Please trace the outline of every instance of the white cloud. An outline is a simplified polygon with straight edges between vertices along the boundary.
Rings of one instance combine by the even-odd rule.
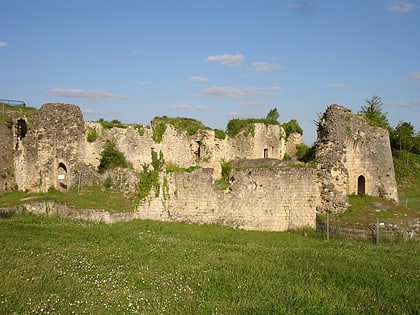
[[[195,107],[185,104],[180,104],[178,105],[171,105],[166,107],[167,110],[175,111],[179,111],[196,110],[205,110],[208,108],[204,106],[195,106]]]
[[[250,65],[258,72],[267,72],[279,69],[283,68],[281,66],[281,65],[273,63],[259,62],[254,62]]]
[[[208,78],[199,76],[192,76],[188,79],[191,81],[201,82],[205,82],[208,81]]]
[[[185,104],[181,104],[179,105],[175,105],[167,106],[166,109],[174,111],[181,111],[190,110],[192,107],[189,105]]]
[[[254,117],[257,115],[254,113],[238,112],[229,112],[225,114],[227,115],[226,116],[233,118],[249,118]]]
[[[250,87],[244,88],[222,87],[213,87],[204,89],[201,93],[207,96],[211,96],[221,98],[241,98],[256,95],[266,94],[272,91],[280,90],[281,87],[273,86],[271,87],[262,88]]]
[[[242,61],[245,57],[243,55],[239,54],[234,55],[232,54],[222,54],[224,55],[220,55],[208,56],[207,61],[213,62],[220,63],[226,66],[237,67],[241,66]]]
[[[243,106],[256,108],[265,107],[267,106],[267,104],[262,102],[248,102],[240,104]]]
[[[411,79],[416,81],[420,81],[420,71],[416,71],[418,72],[413,72],[411,75]]]
[[[61,97],[72,98],[78,98],[94,100],[120,99],[128,99],[128,96],[116,94],[104,91],[93,90],[73,89],[67,89],[58,88],[49,90],[49,94]]]
[[[82,109],[82,113],[87,116],[101,116],[108,117],[112,116],[114,117],[118,114],[114,112],[109,112],[101,110],[87,109]]]
[[[143,86],[148,84],[148,82],[146,81],[141,81],[137,82],[137,85],[139,85]]]
[[[414,10],[414,4],[408,1],[402,0],[401,1],[393,2],[395,3],[388,7],[388,10],[398,13],[406,13],[410,12]]]
[[[0,48],[5,47],[8,45],[6,42],[0,41]]]
[[[329,85],[330,88],[337,89],[343,89],[347,88],[347,85],[340,83],[333,83]]]
[[[403,102],[405,101],[399,102],[395,102],[387,103],[384,105],[395,107],[420,107],[420,100],[416,100],[414,101],[409,101]]]

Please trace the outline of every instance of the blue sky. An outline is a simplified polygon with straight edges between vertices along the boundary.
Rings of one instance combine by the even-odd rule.
[[[315,122],[328,104],[341,104],[357,112],[367,99],[375,95],[381,96],[390,121],[394,127],[401,120],[412,122],[417,132],[420,128],[420,0],[214,0],[210,1],[174,0],[101,1],[91,0],[0,0],[0,98],[24,100],[29,106],[38,107],[47,102],[62,102],[80,105],[86,120],[117,119],[127,123],[148,124],[154,116],[189,117],[203,121],[208,127],[224,129],[230,118],[264,117],[271,108],[278,108],[281,122],[297,119],[304,131],[304,141],[310,145],[316,138]]]

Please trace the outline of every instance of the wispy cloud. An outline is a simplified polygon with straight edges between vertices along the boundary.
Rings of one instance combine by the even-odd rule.
[[[242,103],[241,105],[247,107],[257,108],[266,107],[267,105],[266,103],[260,102],[244,102],[246,103]]]
[[[8,45],[6,42],[0,41],[0,48],[5,47]]]
[[[94,90],[74,89],[70,89],[57,88],[49,90],[49,94],[61,97],[70,98],[77,98],[93,100],[99,100],[120,99],[128,99],[128,96],[116,94],[104,91]]]
[[[146,81],[139,81],[138,80],[137,85],[143,86],[148,84],[148,82]]]
[[[411,79],[415,81],[419,81],[420,83],[420,71],[415,71],[417,72],[413,72],[411,75]]]
[[[165,107],[167,110],[174,111],[180,111],[197,110],[203,110],[208,109],[204,106],[195,106],[195,107],[185,104],[180,104],[178,105],[172,105]]]
[[[208,78],[200,76],[192,76],[188,78],[190,79],[188,80],[193,81],[200,82],[204,82],[208,81]]]
[[[226,66],[234,67],[238,67],[242,65],[241,64],[245,57],[243,55],[239,54],[225,54],[221,55],[216,55],[207,57],[207,61],[211,62],[220,63]]]
[[[329,85],[330,88],[337,89],[344,89],[348,87],[347,85],[340,83],[333,83]]]
[[[409,1],[402,0],[394,2],[392,5],[391,4],[388,8],[390,11],[398,13],[407,13],[413,11],[414,9],[415,8],[413,3]]]
[[[114,117],[118,114],[114,112],[109,112],[101,110],[87,109],[82,109],[82,113],[87,116],[101,116],[108,117],[112,116]]]
[[[420,100],[416,100],[414,101],[410,101],[394,102],[384,104],[387,106],[398,107],[420,107]]]
[[[289,8],[293,10],[299,14],[305,17],[309,17],[313,15],[314,14],[315,6],[313,1],[311,0],[294,0],[289,4]]]
[[[240,98],[270,93],[270,92],[279,90],[282,88],[275,86],[270,87],[261,88],[251,87],[244,88],[222,87],[213,87],[204,89],[202,92],[203,95],[216,97],[221,98]]]
[[[240,112],[229,112],[225,114],[227,115],[226,116],[233,118],[248,118],[254,117],[258,116],[254,113]]]
[[[250,65],[258,72],[267,72],[280,69],[282,68],[281,65],[273,63],[261,62],[254,62]]]

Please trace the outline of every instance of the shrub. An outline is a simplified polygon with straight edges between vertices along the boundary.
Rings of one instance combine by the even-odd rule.
[[[89,142],[93,142],[97,140],[98,136],[98,132],[96,128],[95,127],[91,127],[87,126],[87,141]]]
[[[302,129],[299,125],[297,121],[298,120],[293,119],[288,122],[283,124],[282,126],[286,134],[286,139],[288,139],[289,135],[294,132],[296,132],[302,135],[303,134],[303,130]]]
[[[226,132],[230,137],[234,137],[240,133],[241,131],[246,136],[250,134],[254,136],[254,125],[257,123],[262,123],[268,125],[278,125],[280,124],[276,121],[272,119],[253,119],[255,118],[247,119],[242,119],[234,118],[236,119],[231,119],[228,123]]]
[[[153,131],[152,138],[154,142],[158,143],[162,142],[164,134],[166,130],[166,124],[161,122],[162,123],[160,123],[153,127]]]
[[[107,140],[104,146],[104,150],[101,152],[100,163],[98,168],[98,172],[102,173],[109,169],[118,167],[127,168],[131,166],[127,160],[122,152],[118,150],[115,143],[109,140]]]
[[[195,134],[199,131],[197,130],[201,130],[205,129],[205,125],[201,122],[195,119],[189,118],[180,117],[172,118],[165,116],[161,117],[155,117],[153,120],[154,124],[159,123],[170,124],[175,127],[178,131],[184,131],[189,135],[193,135]]]
[[[226,136],[226,134],[223,130],[217,129],[213,130],[215,131],[215,138],[218,139],[224,140]]]

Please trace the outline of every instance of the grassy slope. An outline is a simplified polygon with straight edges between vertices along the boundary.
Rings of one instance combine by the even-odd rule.
[[[420,309],[419,243],[409,242],[391,246],[377,246],[355,242],[335,240],[329,241],[287,233],[249,232],[214,226],[201,226],[159,222],[139,221],[110,225],[71,220],[54,217],[23,215],[0,218],[0,264],[2,268],[0,275],[0,313],[37,314],[136,314],[371,314],[413,314]]]

